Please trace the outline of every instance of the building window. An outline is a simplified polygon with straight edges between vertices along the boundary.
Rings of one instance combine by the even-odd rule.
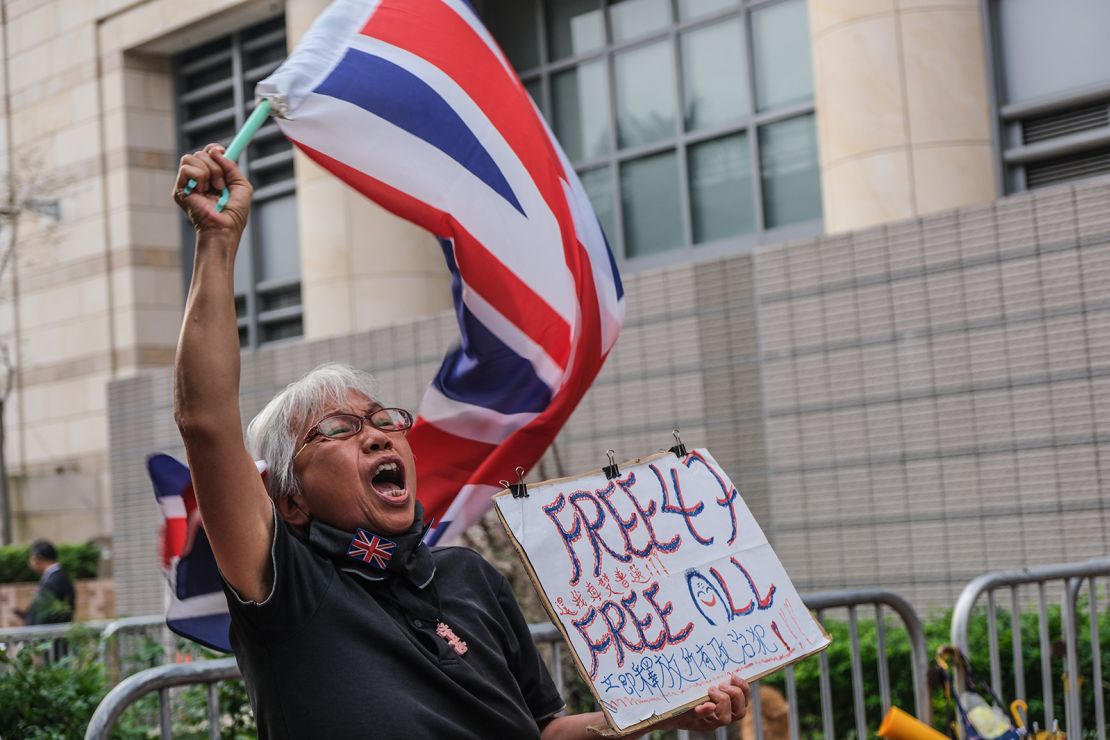
[[[625,259],[665,260],[697,251],[725,251],[820,232],[821,206],[808,20],[805,0],[487,0],[475,3],[486,24],[520,74],[523,83],[546,116],[582,180],[615,252]]]
[[[237,255],[234,286],[241,347],[251,347],[303,335],[297,215],[292,147],[271,120],[260,129],[238,161],[255,187],[251,219]],[[254,107],[254,86],[280,64],[287,54],[284,17],[279,17],[184,52],[173,63],[177,100],[179,145],[183,152],[193,151],[213,141],[227,145]],[[191,229],[186,225],[185,246],[186,281],[191,267],[193,242]]]
[[[1110,4],[1103,0],[1069,0],[1067,12],[1061,12],[1056,3],[1045,3],[1038,0],[991,0],[987,7],[998,108],[999,138],[1006,191],[1011,192],[1110,173],[1110,47],[1105,40],[1105,30],[1110,27]]]

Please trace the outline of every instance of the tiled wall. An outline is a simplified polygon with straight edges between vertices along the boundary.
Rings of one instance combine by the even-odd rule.
[[[1110,503],[1104,493],[1110,469],[1110,183],[1102,182],[1011,197],[993,204],[836,237],[763,250],[756,256],[772,490],[773,530],[778,551],[801,588],[830,588],[879,584],[895,588],[919,603],[952,602],[961,585],[984,570],[1083,559],[1110,551]]]
[[[1110,479],[1110,259],[1110,184],[1106,180],[876,229],[760,250],[756,253],[627,276],[628,314],[618,345],[589,393],[531,478],[551,477],[600,466],[609,447],[623,460],[668,446],[676,426],[689,446],[707,446],[734,478],[801,590],[879,584],[902,592],[921,606],[950,603],[964,582],[987,569],[1079,559],[1107,552],[1110,508],[1099,496],[1102,481]],[[142,464],[150,451],[181,452],[171,415],[171,376],[167,369],[110,384],[115,569],[121,614],[152,613],[161,608],[161,582],[157,567],[158,516]],[[346,361],[376,371],[384,398],[413,408],[456,332],[452,313],[432,319],[344,337],[285,345],[243,354],[242,391],[243,417],[248,420],[280,387],[323,361]]]

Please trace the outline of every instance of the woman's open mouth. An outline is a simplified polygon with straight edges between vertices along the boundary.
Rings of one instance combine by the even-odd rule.
[[[405,472],[402,466],[396,461],[387,461],[372,470],[370,477],[370,486],[380,497],[390,503],[402,503],[406,501],[408,494],[405,484]]]

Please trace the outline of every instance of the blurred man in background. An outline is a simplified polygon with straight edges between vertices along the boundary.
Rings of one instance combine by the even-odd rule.
[[[75,611],[75,591],[72,581],[59,562],[56,548],[49,540],[38,539],[30,546],[29,566],[40,578],[34,598],[26,610],[17,610],[17,614],[22,617],[27,625],[63,623],[71,621]]]

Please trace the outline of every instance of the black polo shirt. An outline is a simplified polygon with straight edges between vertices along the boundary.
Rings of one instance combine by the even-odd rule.
[[[282,520],[277,519],[273,546],[274,590],[263,603],[242,602],[225,583],[232,620],[231,642],[246,683],[261,738],[538,738],[538,724],[560,711],[564,705],[532,640],[526,622],[505,578],[476,553],[462,547],[441,548],[433,552],[436,569],[434,579],[441,617],[468,646],[461,657],[435,632],[436,624],[402,610],[380,590],[386,586],[346,571],[293,535]]]

